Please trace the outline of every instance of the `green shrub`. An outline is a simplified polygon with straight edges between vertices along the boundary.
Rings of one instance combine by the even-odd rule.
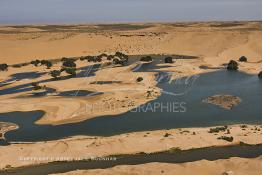
[[[113,64],[118,65],[119,64],[123,66],[124,65],[124,61],[117,59],[119,58],[114,58],[113,60]]]
[[[247,62],[247,57],[243,56],[242,55],[239,59],[240,62]]]
[[[241,128],[247,128],[247,125],[240,125]]]
[[[258,76],[261,80],[262,78],[262,70],[261,72],[259,72]]]
[[[76,66],[75,62],[73,61],[75,60],[69,59],[63,62],[63,66],[66,67],[75,68]]]
[[[230,62],[228,64],[227,69],[230,70],[238,70],[238,63],[236,61],[232,60],[230,60]]]
[[[115,55],[117,57],[124,62],[128,62],[128,56],[123,53],[119,52],[116,52]]]
[[[151,62],[153,60],[151,56],[145,56],[147,57],[143,57],[139,60],[142,61],[147,62]]]
[[[169,153],[181,153],[183,151],[181,149],[177,147],[174,147],[169,149]]]
[[[65,68],[65,71],[66,73],[71,75],[72,76],[76,76],[76,69],[74,68]]]
[[[210,128],[209,133],[217,133],[221,131],[226,131],[228,128],[228,126],[221,126],[223,127]]]
[[[6,64],[0,64],[0,71],[7,71],[8,69],[8,65]]]
[[[172,135],[168,133],[167,132],[164,136],[164,137],[168,137]]]
[[[138,77],[136,81],[139,82],[143,81],[143,78],[142,77]]]
[[[111,60],[114,59],[115,56],[113,55],[108,55],[107,58],[107,60]]]
[[[165,59],[165,63],[173,63],[173,58],[171,57],[166,57]]]
[[[34,90],[40,90],[44,88],[38,84],[40,83],[38,83],[34,82],[30,84],[32,85]]]
[[[60,70],[54,70],[50,72],[50,74],[53,78],[57,79],[61,74]]]
[[[46,65],[47,69],[50,69],[53,65],[51,61],[47,61],[45,65]]]
[[[35,66],[38,66],[41,62],[41,61],[37,59],[38,60],[31,61],[31,64]]]
[[[226,136],[220,136],[222,137],[218,137],[217,139],[221,139],[226,141],[231,142],[233,141],[233,137],[231,135],[230,137]]]

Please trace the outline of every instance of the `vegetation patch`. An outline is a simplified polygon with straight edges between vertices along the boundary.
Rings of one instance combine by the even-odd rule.
[[[234,71],[238,70],[238,63],[236,61],[232,60],[231,59],[227,66],[227,70]]]
[[[228,128],[228,126],[224,126],[220,127],[210,128],[209,133],[218,133],[222,131],[223,132],[227,130]]]
[[[177,153],[182,153],[184,151],[182,150],[181,149],[177,147],[172,147],[174,148],[171,148],[167,151],[170,153],[174,153],[172,154]]]
[[[216,139],[226,140],[224,141],[232,142],[234,138],[231,136],[227,137],[229,136],[223,136],[219,137]]]
[[[8,69],[8,65],[6,64],[0,64],[0,71],[7,71]]]

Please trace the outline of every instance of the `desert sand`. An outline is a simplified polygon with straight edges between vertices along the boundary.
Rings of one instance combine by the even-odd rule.
[[[262,126],[250,125],[234,125],[228,127],[230,134],[227,130],[216,133],[209,133],[210,128],[194,128],[180,129],[164,130],[141,132],[128,133],[109,137],[101,137],[79,136],[54,141],[27,143],[18,143],[7,146],[0,147],[1,152],[0,155],[0,159],[6,161],[2,162],[1,168],[4,168],[8,165],[15,167],[51,162],[61,158],[65,160],[78,160],[95,157],[99,157],[122,154],[133,154],[143,152],[150,153],[168,150],[172,148],[179,148],[184,150],[214,146],[222,146],[234,144],[238,144],[240,142],[251,144],[258,144],[262,143]],[[231,136],[234,138],[233,142],[217,139],[221,136]]]
[[[15,64],[29,62],[35,59],[60,59],[63,57],[78,57],[88,55],[98,55],[102,53],[114,54],[117,50],[129,55],[135,55],[129,60],[138,60],[127,67],[116,67],[102,68],[95,73],[96,76],[88,78],[82,77],[60,81],[48,81],[51,77],[48,73],[52,70],[57,69],[61,67],[61,63],[55,64],[50,70],[43,67],[36,67],[29,65],[22,68],[11,68],[6,72],[1,72],[0,77],[0,81],[8,81],[12,75],[25,72],[38,72],[41,76],[34,78],[26,78],[19,80],[15,80],[0,89],[16,87],[27,83],[44,81],[43,85],[56,90],[56,93],[73,90],[85,90],[105,93],[91,98],[76,98],[72,99],[64,97],[58,97],[54,94],[50,94],[42,98],[30,98],[30,101],[19,97],[28,95],[29,92],[8,94],[1,96],[1,103],[0,112],[39,110],[45,111],[45,114],[41,120],[37,121],[38,124],[56,124],[77,122],[104,115],[112,115],[122,113],[154,99],[160,95],[159,90],[154,79],[154,73],[141,73],[132,71],[132,67],[135,67],[141,55],[156,54],[172,55],[172,54],[196,57],[198,59],[180,59],[171,64],[169,68],[160,69],[167,71],[177,73],[175,78],[185,76],[224,69],[224,64],[228,63],[231,59],[237,60],[240,56],[244,55],[248,58],[248,62],[240,62],[239,70],[254,74],[258,74],[262,69],[262,59],[261,30],[262,24],[259,22],[248,22],[216,23],[211,23],[144,24],[108,25],[77,25],[55,26],[16,26],[0,27],[0,63]],[[93,104],[96,103],[102,104],[107,110],[94,109],[90,114],[84,105],[89,103]],[[77,67],[79,68],[92,65],[92,63],[77,61]],[[117,83],[98,84],[93,82],[109,81],[108,79]],[[144,77],[144,81],[140,83],[135,82],[138,77]],[[149,99],[147,96],[147,91],[155,92]],[[161,60],[164,56],[154,56]],[[101,99],[106,99],[102,103]]]
[[[79,77],[55,81],[51,81],[50,71],[61,67],[61,62],[57,63],[50,69],[40,66],[27,65],[20,68],[9,67],[8,71],[0,72],[0,81],[5,83],[0,86],[0,90],[16,88],[28,84],[28,88],[32,82],[42,82],[39,84],[56,90],[39,99],[29,97],[36,91],[30,91],[0,94],[0,113],[16,111],[23,111],[42,110],[46,114],[36,123],[57,125],[65,123],[79,122],[85,120],[104,115],[113,115],[125,112],[140,105],[157,98],[160,94],[160,90],[156,85],[153,73],[132,72],[132,70],[139,62],[142,55],[156,55],[152,57],[162,60],[165,55],[179,55],[196,57],[196,59],[179,59],[163,70],[177,73],[177,76],[185,76],[225,69],[225,64],[232,59],[237,60],[240,56],[244,55],[248,58],[248,62],[239,62],[239,70],[252,74],[258,74],[262,69],[262,22],[235,22],[227,23],[212,22],[208,23],[147,24],[110,25],[76,25],[54,26],[0,26],[0,64],[5,63],[11,66],[15,64],[26,63],[36,59],[60,59],[64,57],[77,57],[89,55],[98,55],[102,53],[113,54],[118,50],[130,56],[131,65],[127,66],[100,67],[91,78]],[[42,161],[21,161],[18,157],[58,157],[62,156],[74,158],[90,156],[101,156],[142,152],[153,152],[166,150],[175,147],[185,149],[239,143],[240,141],[251,144],[257,144],[262,143],[261,126],[254,126],[250,125],[244,130],[238,125],[232,125],[230,129],[230,136],[234,136],[234,142],[228,142],[216,138],[227,133],[223,132],[215,134],[208,133],[209,128],[194,128],[153,131],[125,134],[109,137],[101,137],[79,136],[54,141],[30,143],[20,143],[7,146],[0,146],[0,160],[6,160],[0,164],[2,169],[9,165],[15,167],[43,163]],[[57,96],[60,92],[82,90],[104,93],[89,97],[76,97],[72,98]],[[178,171],[184,171],[183,165],[153,164],[137,166],[137,170],[155,167],[180,167]],[[197,163],[184,165],[195,168],[206,166],[213,172],[216,162],[201,161]],[[37,72],[37,77],[13,79],[14,74]],[[85,106],[89,104],[102,104],[106,108],[87,111]],[[88,66],[95,64],[77,60],[77,68]],[[97,83],[111,80],[115,82],[102,84]],[[261,165],[261,159],[249,160],[254,161]],[[139,76],[145,79],[141,82],[136,81]],[[232,165],[232,170],[238,172],[236,165]],[[122,171],[120,166],[111,171]],[[242,167],[238,170],[244,173],[247,170]],[[148,91],[153,92],[148,97]],[[107,65],[106,60],[101,63]],[[242,158],[239,162],[246,162]],[[167,132],[170,136],[164,137]],[[227,166],[222,163],[218,166]],[[44,163],[50,161],[45,159]],[[107,173],[106,170],[100,173]],[[97,172],[93,170],[89,173]]]
[[[12,123],[0,122],[0,139],[5,139],[4,135],[5,135],[6,132],[8,132],[12,130],[15,130],[19,127],[17,125]]]

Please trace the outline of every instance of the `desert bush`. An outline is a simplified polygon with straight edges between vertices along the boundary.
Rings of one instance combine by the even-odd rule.
[[[85,56],[81,56],[80,59],[82,61],[86,60],[86,57]]]
[[[64,67],[68,67],[73,68],[74,67],[75,69],[76,65],[74,61],[75,60],[69,59],[68,59],[64,61],[63,64]]]
[[[88,62],[95,62],[96,60],[94,56],[87,56],[86,58]]]
[[[143,78],[142,77],[138,77],[136,81],[139,82],[143,81]]]
[[[108,55],[104,53],[102,54],[100,54],[99,57],[104,58],[102,57],[107,57]]]
[[[228,126],[224,126],[220,127],[210,128],[209,133],[217,133],[221,131],[223,131],[223,132],[227,130],[228,128]]]
[[[4,63],[5,64],[0,64],[0,71],[7,71],[8,69],[8,65]]]
[[[57,79],[61,74],[60,70],[54,70],[50,72],[50,74],[53,78]]]
[[[121,60],[117,58],[114,58],[113,60],[113,64],[118,65],[116,64],[124,65],[124,62]]]
[[[259,72],[258,76],[261,80],[262,78],[262,70],[261,72]]]
[[[242,55],[239,59],[240,62],[247,62],[247,57],[243,56]]]
[[[51,61],[47,61],[45,64],[48,70],[49,69],[53,66],[53,65]]]
[[[38,60],[31,61],[31,64],[35,66],[38,66],[41,62],[41,61],[37,59]]]
[[[165,133],[164,137],[168,137],[172,135],[168,133]]]
[[[115,55],[117,57],[124,62],[128,62],[128,56],[123,53],[119,52],[116,52]]]
[[[76,68],[65,68],[65,71],[66,73],[71,75],[72,76],[76,76]]]
[[[38,84],[40,83],[38,83],[34,82],[30,84],[32,85],[34,90],[39,90],[44,88]]]
[[[234,138],[231,136],[230,137],[226,136],[223,136],[216,138],[219,139],[225,140],[229,142],[232,142]]]
[[[173,58],[171,57],[166,57],[165,59],[165,63],[173,63]]]
[[[101,62],[102,61],[102,57],[98,56],[96,57],[95,58],[95,62]]]
[[[70,61],[74,62],[75,60],[76,59],[64,57],[60,60],[63,62]]]
[[[176,147],[172,148],[170,148],[169,151],[169,153],[182,153],[182,150],[180,148]]]
[[[41,60],[40,63],[42,65],[46,65],[48,61],[46,60]]]
[[[140,61],[149,62],[153,60],[151,56],[144,56],[146,57],[142,57],[140,60]]]
[[[245,125],[240,125],[241,128],[247,128],[249,126]]]
[[[107,58],[107,60],[111,60],[114,59],[114,55],[108,55]]]
[[[16,64],[11,67],[15,68],[21,68],[23,66],[20,64]]]
[[[227,66],[227,69],[230,70],[238,70],[238,63],[236,61],[232,60],[231,59]]]
[[[119,57],[120,58],[126,54],[120,53],[122,52],[117,51],[115,54],[115,56]]]

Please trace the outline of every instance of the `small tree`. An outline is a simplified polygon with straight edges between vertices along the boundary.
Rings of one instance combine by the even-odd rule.
[[[227,69],[230,70],[238,70],[238,63],[236,61],[232,60],[230,60],[230,62],[228,64]]]
[[[128,61],[128,56],[123,53],[120,52],[116,52],[115,55],[116,57],[121,58],[119,59],[123,61],[126,62]]]
[[[75,60],[69,60],[71,59],[64,61],[63,64],[64,67],[70,67],[71,68],[76,67],[76,65],[74,61]]]
[[[243,56],[239,58],[239,61],[242,62],[247,62],[247,57]]]
[[[71,75],[72,76],[76,76],[76,68],[66,68],[65,71],[66,73]]]
[[[114,55],[109,55],[107,58],[107,60],[111,60],[114,59]]]
[[[87,56],[86,58],[88,62],[95,62],[96,61],[94,56]]]
[[[47,69],[50,69],[53,65],[51,61],[47,61],[45,65],[46,65]]]
[[[86,60],[86,57],[82,56],[80,58],[81,62],[82,61]]]
[[[259,72],[258,76],[261,80],[262,78],[262,70],[261,72]]]
[[[95,62],[101,62],[102,61],[102,57],[98,56],[96,57],[95,58]]]
[[[41,60],[40,63],[42,65],[46,65],[48,61],[46,60]]]
[[[8,69],[8,65],[6,64],[0,64],[0,71],[7,71]]]
[[[60,70],[54,70],[50,72],[50,74],[53,78],[57,79],[61,74]]]
[[[38,60],[31,61],[31,64],[37,67],[39,63],[40,65],[41,61],[37,59]]]
[[[150,56],[145,56],[147,57],[143,57],[139,60],[141,61],[148,62],[152,61],[152,57]]]
[[[139,82],[143,81],[143,78],[142,77],[138,77],[136,81]]]
[[[166,57],[165,59],[165,63],[173,63],[173,58],[171,57]]]
[[[114,58],[113,61],[114,64],[117,65],[118,65],[118,64],[123,66],[124,65],[124,61],[122,60],[117,59],[119,58]]]
[[[32,85],[34,90],[39,90],[43,88],[39,85],[39,83],[34,82],[30,85]]]

